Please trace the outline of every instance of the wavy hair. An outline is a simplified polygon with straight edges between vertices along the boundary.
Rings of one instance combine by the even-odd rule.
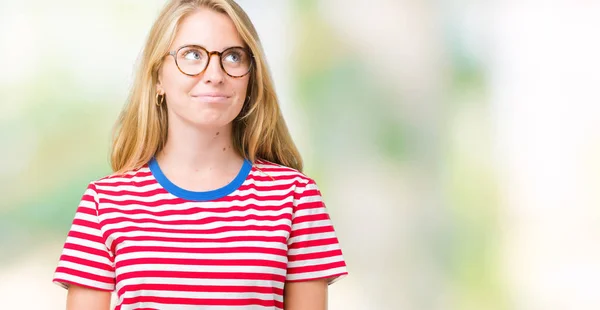
[[[232,20],[240,36],[254,56],[254,62],[249,81],[248,91],[250,99],[245,102],[240,114],[233,120],[233,144],[236,152],[254,163],[258,158],[302,171],[302,159],[292,139],[282,115],[270,73],[257,32],[249,18],[240,6],[232,0],[172,0],[165,5],[151,29],[146,42],[134,77],[134,81],[126,104],[121,112],[114,130],[111,154],[111,165],[115,174],[121,174],[142,167],[166,145],[168,123],[166,105],[156,105],[156,86],[158,79],[158,74],[168,50],[174,39],[181,20],[200,8],[207,8],[226,15]]]

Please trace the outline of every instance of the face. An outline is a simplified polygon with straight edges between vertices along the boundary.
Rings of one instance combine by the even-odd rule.
[[[246,96],[250,74],[237,78],[230,76],[222,69],[219,56],[212,55],[206,69],[198,75],[194,76],[185,75],[178,69],[174,57],[166,56],[159,72],[158,93],[165,95],[168,109],[168,119],[170,126],[175,122],[183,122],[197,127],[218,128],[231,125],[242,109]],[[215,51],[222,52],[231,47],[237,46],[242,47],[244,43],[231,20],[227,15],[207,9],[199,9],[194,13],[187,16],[181,21],[178,31],[169,51],[177,51],[180,47],[193,44],[203,47],[208,51]],[[197,51],[183,51],[176,56],[180,67],[184,68],[183,61],[194,62],[202,57]],[[224,62],[236,63],[239,55],[224,55]]]

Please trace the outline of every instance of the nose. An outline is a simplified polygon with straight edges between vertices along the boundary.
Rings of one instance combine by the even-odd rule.
[[[225,76],[225,72],[222,70],[220,62],[220,56],[216,54],[211,54],[213,55],[209,55],[209,59],[207,67],[202,75],[202,81],[205,83],[212,83],[219,84],[223,83]]]

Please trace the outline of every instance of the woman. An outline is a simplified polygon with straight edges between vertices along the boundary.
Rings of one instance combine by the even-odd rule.
[[[67,309],[110,309],[111,292],[116,291],[116,309],[327,309],[327,285],[348,272],[332,224],[315,182],[301,173],[302,161],[283,120],[256,30],[243,10],[233,0],[176,0],[166,5],[151,30],[128,102],[120,117],[114,140],[111,161],[115,174],[90,183],[78,208],[54,277],[54,282],[68,289]]]

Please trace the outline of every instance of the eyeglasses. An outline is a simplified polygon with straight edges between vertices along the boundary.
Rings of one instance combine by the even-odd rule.
[[[173,56],[179,71],[188,76],[195,76],[200,74],[205,71],[213,55],[219,56],[220,61],[220,65],[224,72],[231,77],[238,78],[245,76],[251,71],[253,63],[253,56],[246,48],[240,47],[230,47],[221,52],[215,51],[208,52],[204,47],[196,45],[185,45],[174,51],[169,52],[169,55]]]

